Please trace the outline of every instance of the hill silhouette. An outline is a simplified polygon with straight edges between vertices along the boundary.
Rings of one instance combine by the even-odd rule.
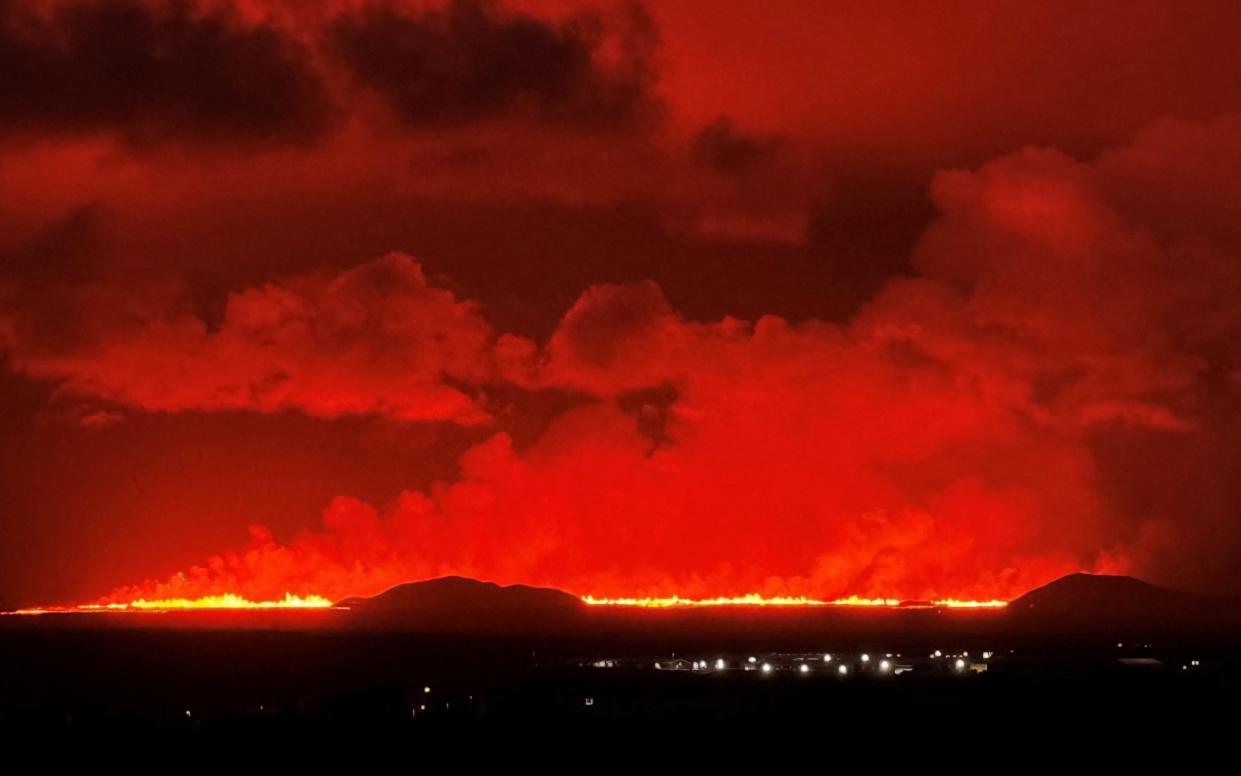
[[[851,631],[931,632],[962,627],[983,631],[1008,630],[1029,634],[1190,633],[1241,632],[1241,599],[1176,591],[1129,577],[1078,573],[1068,575],[1014,599],[1002,613],[948,617],[938,610],[921,608],[884,610],[784,607],[769,610],[744,607],[720,607],[707,610],[642,610],[587,607],[578,597],[555,589],[516,585],[506,586],[455,576],[397,585],[377,596],[342,599],[336,605],[347,608],[350,625],[443,633],[528,634],[580,633],[645,634],[653,636],[746,634],[772,637],[782,633],[805,635]]]
[[[514,633],[562,629],[574,625],[586,606],[576,597],[558,590],[520,585],[504,586],[457,576],[449,576],[435,579],[398,585],[373,597],[353,597],[341,600],[335,605],[350,609],[350,619],[361,624],[372,624],[429,631],[452,632]]]
[[[1241,627],[1241,600],[1231,597],[1202,595],[1164,588],[1130,577],[1079,573],[1066,576],[1029,592],[1010,602],[1007,611],[1009,622],[1025,630],[1100,632],[1109,631],[1180,632],[1208,632]]]

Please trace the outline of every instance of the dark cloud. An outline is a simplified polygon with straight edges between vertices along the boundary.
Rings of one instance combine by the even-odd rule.
[[[101,210],[96,203],[74,207],[64,215],[41,227],[35,234],[13,246],[0,247],[0,277],[16,278],[57,282],[73,281],[92,274],[96,269]]]
[[[484,0],[454,0],[442,8],[414,10],[379,1],[336,18],[328,33],[332,46],[349,71],[384,98],[400,121],[418,127],[443,127],[523,113],[553,124],[606,128],[629,125],[651,115],[657,108],[650,90],[654,77],[651,56],[656,34],[640,5],[631,5],[619,25],[597,14],[581,13],[558,24],[503,10]]]
[[[59,308],[74,312],[74,325],[66,326],[38,306],[13,307],[0,313],[0,327],[7,327],[17,367],[33,377],[63,380],[63,392],[156,412],[247,410],[270,412],[298,410],[323,418],[375,414],[403,420],[449,420],[467,425],[486,421],[487,415],[456,383],[480,384],[488,377],[491,330],[473,305],[428,284],[418,263],[396,253],[335,276],[311,275],[249,289],[230,296],[223,319],[213,328],[171,298],[162,310],[152,310],[153,295],[131,293],[113,284],[84,286],[64,295]]]
[[[188,138],[221,141],[304,141],[320,136],[330,123],[331,106],[323,83],[312,67],[308,49],[284,31],[268,24],[248,24],[232,6],[202,7],[192,0],[90,0],[86,2],[37,3],[30,0],[0,0],[0,129],[37,136],[48,133],[116,131],[131,143],[141,144]]]
[[[731,117],[721,116],[695,134],[691,141],[691,152],[695,161],[718,172],[729,174],[741,174],[749,171],[776,155],[786,143],[779,137],[748,134],[741,131]]]
[[[829,274],[837,292],[830,307],[825,307],[823,314],[839,319],[847,319],[889,279],[909,272],[909,256],[918,238],[934,218],[936,211],[926,191],[925,182],[880,163],[856,164],[835,169],[829,174],[830,184],[811,210],[807,230],[809,249]]]

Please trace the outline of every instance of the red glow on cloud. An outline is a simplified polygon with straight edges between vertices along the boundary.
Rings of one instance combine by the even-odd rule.
[[[139,573],[93,605],[110,608],[276,607],[377,593],[399,583],[451,574],[552,587],[613,602],[963,603],[1004,601],[1068,572],[1097,571],[1236,585],[1236,461],[1241,454],[1241,236],[1241,120],[1230,116],[1241,79],[1216,63],[1233,51],[1234,3],[1181,15],[1103,4],[1007,10],[1009,17],[937,8],[746,7],[691,2],[578,9],[578,3],[151,3],[134,1],[113,15],[103,3],[10,3],[0,10],[0,53],[36,86],[0,90],[0,246],[0,356],[9,376],[47,390],[48,403],[98,440],[115,440],[133,417],[305,418],[343,435],[370,421],[390,436],[460,432],[454,447],[409,454],[409,480],[316,490],[319,525],[239,495],[225,519],[176,511],[189,496],[163,470],[146,484],[169,514],[102,498],[84,544],[107,554],[110,534],[150,537]],[[256,521],[248,542],[191,565],[148,556],[162,535],[125,524],[126,512],[198,546],[232,546],[194,530]],[[57,548],[95,505],[90,487],[71,481],[60,525],[32,545]],[[212,476],[233,438],[223,433],[197,465]],[[200,441],[183,428],[159,432],[190,448]],[[99,51],[130,69],[110,79]],[[111,588],[121,572],[93,569]],[[104,467],[108,485],[130,474]]]
[[[463,454],[457,479],[406,492],[383,508],[340,495],[323,512],[323,527],[281,542],[256,525],[249,543],[172,578],[118,589],[104,603],[237,595],[256,601],[313,595],[334,599],[446,574],[551,586],[601,598],[765,597],[1005,600],[1066,572],[1127,570],[1146,552],[1103,497],[1090,441],[1095,429],[1119,425],[1181,435],[1194,429],[1194,412],[1179,396],[1197,389],[1201,364],[1194,351],[1241,324],[1233,314],[1180,309],[1213,288],[1166,280],[1171,263],[1201,260],[1219,289],[1236,285],[1238,273],[1185,245],[1161,243],[1111,199],[1115,180],[1141,180],[1152,149],[1171,154],[1204,137],[1156,137],[1091,165],[1051,152],[1021,152],[974,170],[943,173],[932,188],[941,213],[914,256],[922,277],[893,281],[847,326],[775,318],[694,322],[677,313],[654,283],[594,286],[583,293],[545,344],[493,332],[473,306],[427,284],[415,260],[391,255],[333,277],[298,278],[233,295],[219,329],[209,332],[189,318],[154,322],[66,358],[27,357],[25,370],[62,379],[65,389],[148,410],[244,408],[262,412],[290,408],[330,416],[352,411],[486,423],[485,384],[572,391],[581,398],[524,450],[502,431]],[[1180,330],[1167,329],[1171,309],[1178,310]]]

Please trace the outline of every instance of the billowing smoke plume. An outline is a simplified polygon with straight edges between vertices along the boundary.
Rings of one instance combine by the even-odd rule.
[[[13,362],[22,370],[63,381],[64,390],[148,410],[291,409],[330,416],[348,412],[486,424],[488,386],[570,392],[579,399],[524,450],[500,432],[463,454],[457,479],[407,493],[383,510],[345,495],[326,506],[322,527],[281,543],[257,526],[248,545],[167,580],[118,590],[110,597],[191,597],[230,590],[254,598],[313,593],[334,597],[372,593],[399,582],[450,573],[606,595],[804,594],[1003,598],[1073,570],[1125,571],[1169,579],[1172,569],[1196,569],[1179,580],[1205,586],[1222,579],[1237,550],[1235,461],[1241,460],[1241,231],[1241,121],[1204,127],[1162,126],[1089,163],[1049,150],[1024,150],[973,170],[942,171],[931,188],[939,214],[911,258],[917,276],[890,281],[848,325],[774,318],[696,322],[681,316],[652,282],[587,288],[545,343],[492,332],[479,310],[426,283],[414,259],[388,256],[334,278],[300,278],[236,294],[218,328],[185,315],[118,330],[89,347],[24,346],[20,322],[8,322]]]
[[[22,351],[23,368],[32,375],[64,378],[63,390],[157,412],[243,410],[269,412],[293,408],[322,418],[353,414],[382,414],[405,420],[451,420],[462,423],[475,423],[486,417],[470,397],[452,385],[452,381],[477,383],[488,378],[490,329],[472,304],[457,301],[449,291],[429,287],[419,265],[406,257],[390,255],[334,277],[312,275],[231,295],[221,321],[213,327],[189,312],[171,312],[145,321],[139,326],[92,318],[73,327],[77,344],[67,351],[47,342],[40,318],[25,326],[29,348]]]

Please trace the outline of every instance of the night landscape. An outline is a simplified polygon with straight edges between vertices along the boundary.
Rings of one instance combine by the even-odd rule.
[[[0,738],[97,736],[101,741],[343,739],[358,732],[447,747],[468,760],[503,736],[557,754],[597,740],[581,767],[668,745],[721,752],[736,744],[918,757],[1003,747],[1006,767],[1065,743],[1115,763],[1163,744],[1196,753],[1232,741],[1241,681],[1241,4],[1213,0],[1120,2],[617,0],[0,0]]]

